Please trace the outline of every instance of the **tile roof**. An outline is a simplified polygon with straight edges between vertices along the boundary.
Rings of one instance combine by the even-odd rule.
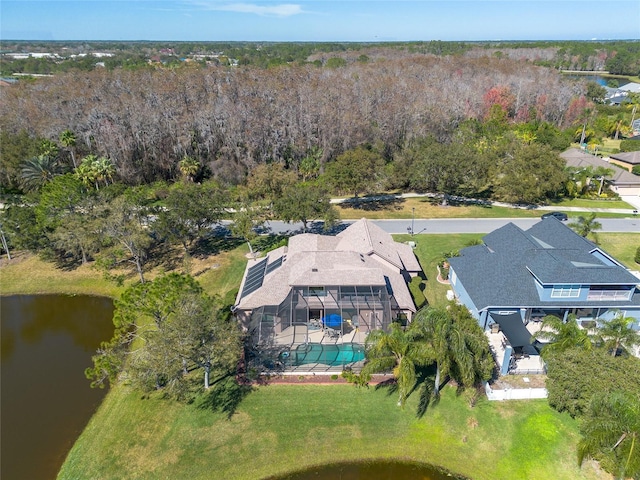
[[[244,287],[249,270],[265,259],[249,260],[245,272],[236,301],[236,307],[243,309],[252,309],[264,305],[277,305],[286,299],[293,286],[339,286],[390,285],[394,297],[400,308],[415,311],[415,306],[401,271],[414,272],[420,271],[420,266],[410,246],[395,242],[389,234],[362,218],[336,236],[329,236],[305,233],[291,237],[287,246],[268,253],[262,284],[256,289],[245,291]]]

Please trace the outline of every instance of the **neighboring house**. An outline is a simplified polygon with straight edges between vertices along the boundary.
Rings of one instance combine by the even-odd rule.
[[[615,154],[610,155],[609,162],[620,166],[631,172],[634,166],[640,165],[640,151],[636,151],[632,152],[626,152]]]
[[[630,101],[629,92],[620,90],[620,89],[604,86],[605,90],[605,94],[604,99],[605,103],[612,105],[620,105]]]
[[[618,89],[624,92],[635,93],[640,93],[640,83],[631,82],[626,84],[619,87]]]
[[[621,196],[640,196],[640,177],[633,174],[599,157],[584,152],[577,148],[571,148],[559,155],[565,160],[567,167],[585,168],[590,167],[594,168],[601,167],[612,169],[612,174],[609,178],[610,186],[611,190]]]
[[[315,364],[321,368],[351,363],[364,357],[352,356],[354,345],[362,345],[368,332],[377,329],[385,329],[394,321],[410,321],[416,309],[406,282],[422,270],[410,245],[395,242],[389,234],[363,218],[335,236],[330,236],[306,233],[290,237],[288,245],[269,252],[265,258],[249,260],[243,278],[233,311],[250,336],[250,351],[255,363],[267,368],[281,364],[285,367],[302,367],[296,360],[313,350],[315,357],[301,360],[307,366]],[[328,351],[335,355],[330,359]]]
[[[590,241],[578,235],[557,219],[551,217],[540,221],[525,232],[511,222],[485,236],[482,244],[461,249],[460,256],[450,259],[450,281],[457,300],[466,305],[485,331],[502,335],[502,349],[497,359],[503,374],[515,368],[513,359],[521,355],[528,359],[539,355],[540,344],[530,342],[531,335],[540,328],[540,322],[545,315],[553,314],[566,321],[569,314],[575,314],[580,324],[586,327],[593,326],[598,319],[611,319],[619,310],[636,319],[635,328],[640,329],[640,280],[616,260]]]

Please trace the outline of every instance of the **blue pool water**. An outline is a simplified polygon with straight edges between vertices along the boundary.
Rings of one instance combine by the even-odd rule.
[[[341,366],[364,360],[365,356],[363,345],[346,344],[340,345],[328,345],[309,343],[311,344],[301,345],[290,351],[290,358],[291,364],[296,366],[301,365],[319,363],[332,366]]]

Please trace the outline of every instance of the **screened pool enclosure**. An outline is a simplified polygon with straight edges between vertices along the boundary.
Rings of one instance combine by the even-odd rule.
[[[252,311],[249,327],[249,363],[256,368],[299,370],[325,370],[340,369],[345,366],[355,366],[364,359],[363,345],[369,331],[380,329],[386,329],[393,320],[402,320],[403,316],[385,285],[343,286],[293,287],[287,297],[280,305],[259,307]]]

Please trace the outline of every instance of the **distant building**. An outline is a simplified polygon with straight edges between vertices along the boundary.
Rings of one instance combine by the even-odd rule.
[[[610,155],[609,161],[626,169],[631,172],[634,166],[640,165],[640,151],[635,151],[633,152],[626,152],[614,154]]]
[[[626,92],[633,93],[640,93],[640,83],[631,82],[619,87],[619,90]]]
[[[592,167],[592,168],[603,167],[612,170],[612,174],[609,178],[611,190],[621,196],[640,196],[640,177],[635,175],[624,169],[599,157],[584,152],[576,148],[571,148],[559,155],[565,160],[567,166],[579,168]]]

